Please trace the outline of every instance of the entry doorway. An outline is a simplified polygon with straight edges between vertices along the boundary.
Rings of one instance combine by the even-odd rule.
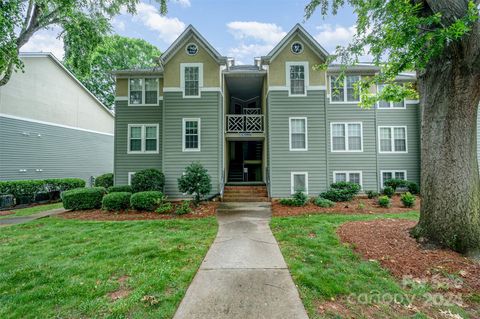
[[[263,182],[262,169],[263,147],[263,141],[229,141],[229,155],[228,159],[229,161],[228,182],[232,183],[241,182]]]

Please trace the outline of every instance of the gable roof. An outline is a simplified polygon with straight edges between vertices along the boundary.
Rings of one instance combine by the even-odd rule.
[[[314,52],[323,59],[326,59],[329,55],[327,51],[302,27],[298,22],[278,44],[265,56],[262,56],[262,61],[267,63],[274,59],[277,55],[295,35],[297,35],[311,47]]]
[[[163,64],[166,64],[175,54],[179,49],[184,40],[191,36],[192,36],[202,44],[206,48],[208,53],[215,59],[217,63],[222,64],[227,64],[227,57],[221,55],[201,34],[190,24],[174,42],[170,46],[161,56],[160,58]]]

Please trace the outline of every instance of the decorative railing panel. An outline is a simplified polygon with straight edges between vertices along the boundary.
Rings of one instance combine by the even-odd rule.
[[[228,133],[260,133],[264,132],[263,115],[241,115],[226,115],[227,122],[226,125]]]

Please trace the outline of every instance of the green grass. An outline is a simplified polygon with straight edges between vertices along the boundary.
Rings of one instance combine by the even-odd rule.
[[[31,207],[20,209],[18,209],[10,210],[16,213],[14,214],[4,216],[0,216],[0,219],[16,217],[27,216],[37,213],[46,211],[63,207],[63,205],[60,201],[60,203],[47,204],[43,205],[39,205]]]
[[[0,318],[171,318],[216,234],[217,225],[214,218],[186,220],[104,222],[82,221],[48,218],[25,224],[0,229]],[[122,288],[130,292],[127,297],[114,301],[107,295]],[[118,277],[128,276],[124,283],[120,283]],[[142,301],[145,296],[154,302]]]

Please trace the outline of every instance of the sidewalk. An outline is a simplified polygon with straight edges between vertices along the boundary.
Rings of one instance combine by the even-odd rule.
[[[59,208],[51,210],[41,212],[27,216],[13,217],[0,219],[0,227],[4,227],[10,225],[21,224],[29,222],[38,219],[51,216],[57,215],[62,213],[66,211],[64,208]]]

